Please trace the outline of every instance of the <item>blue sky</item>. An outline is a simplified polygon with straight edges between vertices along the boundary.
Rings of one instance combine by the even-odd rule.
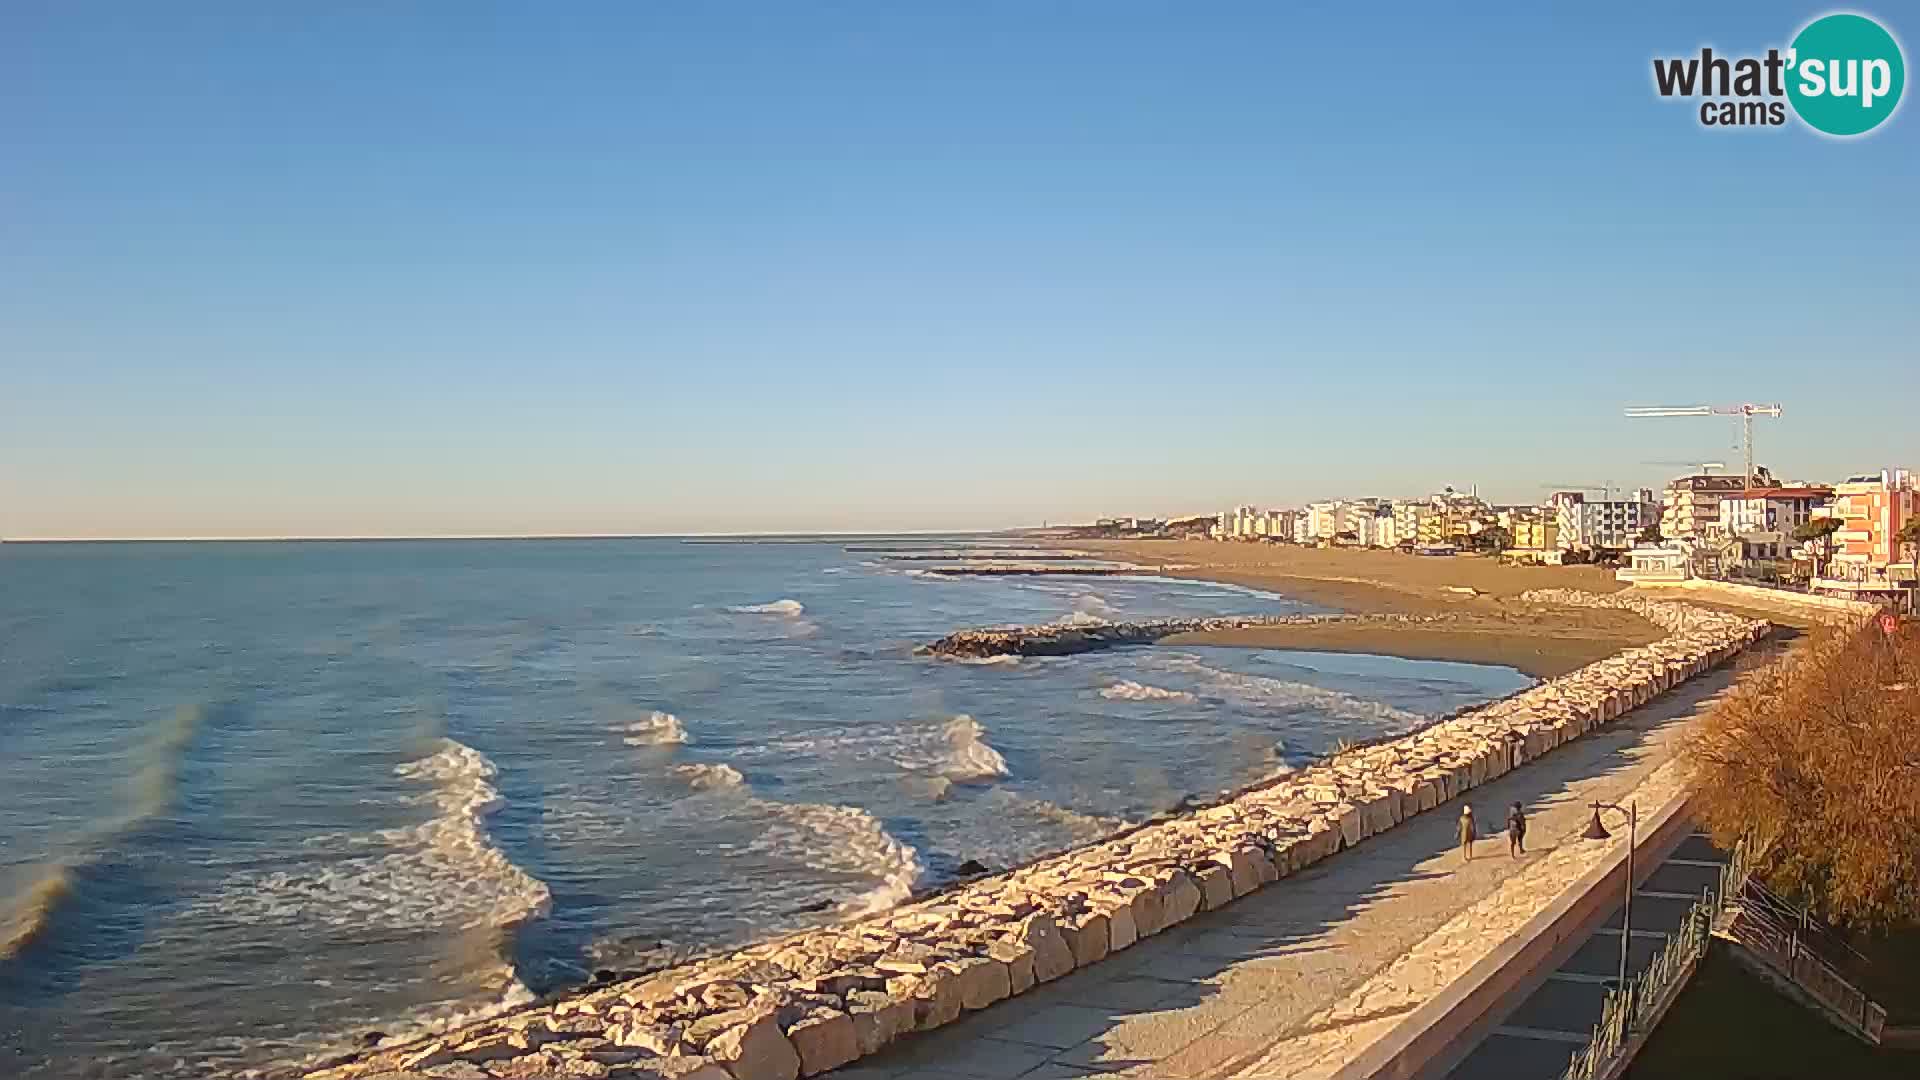
[[[323,535],[986,527],[1356,494],[1415,495],[1447,483],[1520,502],[1559,484],[1658,483],[1674,460],[1738,460],[1730,421],[1626,421],[1623,405],[1780,400],[1788,415],[1758,422],[1761,461],[1811,479],[1920,460],[1914,413],[1920,369],[1920,127],[1911,103],[1873,136],[1841,143],[1798,128],[1712,132],[1651,89],[1652,56],[1764,51],[1828,8],[1805,4],[1484,5],[1470,18],[1423,4],[1046,3],[221,5],[13,3],[0,7],[0,536]],[[1916,13],[1888,5],[1875,13],[1914,50]]]

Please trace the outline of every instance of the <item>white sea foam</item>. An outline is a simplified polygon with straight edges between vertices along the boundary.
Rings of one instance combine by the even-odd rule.
[[[1081,812],[1048,800],[1022,796],[997,790],[995,793],[1015,815],[1033,818],[1064,826],[1074,834],[1074,844],[1087,843],[1128,827],[1133,824],[1125,819]]]
[[[432,755],[397,767],[396,775],[432,786],[421,799],[439,812],[422,825],[364,835],[318,837],[303,846],[317,857],[291,871],[248,871],[230,876],[207,902],[215,916],[242,922],[309,923],[352,930],[370,927],[412,930],[507,928],[545,913],[550,903],[549,888],[514,864],[490,839],[485,820],[505,803],[490,781],[497,774],[493,763],[475,749],[449,739]],[[369,848],[383,849],[376,854],[357,854]]]
[[[798,601],[791,599],[781,599],[761,604],[734,606],[726,609],[735,614],[761,614],[788,617],[796,617],[804,613],[804,606]]]
[[[1123,680],[1099,691],[1102,697],[1112,700],[1143,701],[1195,701],[1195,695],[1189,692],[1165,689],[1129,680]]]
[[[1052,625],[1072,627],[1083,626],[1097,626],[1106,625],[1109,620],[1080,610],[1076,610],[1053,620]]]
[[[937,775],[957,783],[984,783],[1009,775],[1006,760],[985,740],[986,730],[968,714],[958,714],[945,723],[936,738],[928,739],[921,745],[909,747],[894,760],[904,767]]]
[[[654,709],[645,717],[628,725],[623,741],[630,745],[639,746],[685,744],[688,740],[688,735],[684,726],[675,715]]]
[[[1106,616],[1114,611],[1113,605],[1103,597],[1095,593],[1080,593],[1075,599],[1075,609],[1093,615]]]
[[[1373,722],[1408,728],[1424,723],[1428,717],[1387,704],[1304,683],[1239,673],[1209,667],[1190,654],[1171,654],[1156,658],[1160,665],[1190,673],[1206,681],[1209,688],[1249,704],[1280,709],[1302,707],[1316,709],[1332,717]]]
[[[877,879],[878,885],[839,905],[839,912],[851,916],[885,910],[907,899],[925,869],[916,849],[892,836],[872,814],[856,807],[764,801],[758,804],[772,813],[772,819],[750,846],[755,850],[793,859],[824,872]]]
[[[511,965],[503,964],[489,973],[490,980],[499,984],[498,995],[491,1000],[476,1004],[434,1006],[423,1009],[392,1025],[392,1029],[377,1045],[384,1048],[412,1041],[425,1035],[451,1031],[520,1008],[537,1000],[537,995],[520,980],[517,972]]]
[[[1013,654],[1002,654],[988,657],[947,657],[949,662],[972,666],[1009,666],[1019,664],[1020,656]]]
[[[738,788],[744,785],[744,776],[736,769],[726,764],[691,763],[674,766],[673,772],[695,790],[713,790]]]

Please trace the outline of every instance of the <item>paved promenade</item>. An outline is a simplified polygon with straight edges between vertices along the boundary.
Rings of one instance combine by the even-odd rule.
[[[1463,862],[1456,846],[1456,810],[1426,814],[1216,912],[1204,913],[1117,956],[829,1074],[839,1080],[1006,1080],[1110,1074],[1137,1077],[1294,1076],[1302,1062],[1315,1062],[1312,1072],[1329,1071],[1329,1058],[1420,1004],[1423,985],[1440,983],[1465,957],[1482,955],[1500,931],[1490,928],[1484,942],[1468,940],[1481,911],[1495,924],[1538,897],[1542,905],[1584,851],[1553,857],[1561,845],[1580,845],[1590,801],[1621,799],[1672,758],[1678,735],[1733,676],[1724,670],[1703,675],[1613,723],[1469,794],[1484,831],[1501,826],[1509,803],[1521,800],[1529,813],[1529,854],[1512,860],[1504,836],[1481,840],[1474,861]],[[1418,971],[1429,951],[1439,957]]]

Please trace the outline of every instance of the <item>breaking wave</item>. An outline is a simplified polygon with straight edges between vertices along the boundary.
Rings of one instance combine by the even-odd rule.
[[[872,814],[854,806],[768,802],[762,803],[774,816],[750,847],[758,851],[791,858],[820,871],[879,879],[879,884],[838,906],[840,914],[855,916],[885,910],[909,898],[925,869],[916,849],[892,836]]]
[[[738,614],[759,614],[796,617],[804,613],[804,606],[798,601],[791,599],[781,599],[761,604],[734,606],[726,609],[730,612]]]
[[[686,744],[688,735],[678,716],[663,711],[653,710],[644,718],[628,725],[623,741],[633,746]]]
[[[692,763],[674,766],[673,772],[695,790],[709,790],[738,788],[744,785],[744,776],[737,769],[724,764]]]
[[[939,737],[932,746],[916,749],[896,757],[896,762],[906,768],[929,772],[957,783],[984,783],[1009,775],[1007,763],[1000,753],[985,741],[986,731],[971,715],[959,714],[950,719],[941,729]]]
[[[304,922],[355,930],[371,926],[404,930],[507,929],[546,912],[552,900],[548,887],[513,863],[490,839],[485,821],[506,803],[490,782],[498,773],[493,763],[475,749],[446,738],[440,750],[427,757],[397,766],[395,775],[432,785],[420,800],[437,808],[439,814],[421,825],[354,836],[317,837],[305,846],[314,854],[308,864],[291,871],[248,871],[231,876],[210,902],[216,914],[244,922]],[[380,854],[356,854],[369,846],[387,849]]]
[[[1005,793],[1005,798],[1017,814],[1064,826],[1074,834],[1074,844],[1088,843],[1131,826],[1131,822],[1125,819],[1081,812],[1051,801]]]
[[[112,816],[95,822],[65,854],[48,859],[30,884],[8,904],[4,923],[0,923],[0,963],[11,959],[46,935],[56,911],[78,890],[81,876],[144,825],[166,813],[177,794],[180,765],[204,714],[204,706],[179,707],[166,719],[154,723],[136,752],[134,769],[124,788],[132,798],[129,804]]]
[[[1099,695],[1110,700],[1143,701],[1157,701],[1164,700],[1193,701],[1196,696],[1190,692],[1165,689],[1129,680],[1123,680],[1101,690]]]
[[[1425,723],[1426,716],[1387,704],[1304,683],[1228,671],[1209,667],[1191,655],[1173,654],[1157,659],[1164,666],[1188,673],[1202,680],[1212,689],[1248,704],[1279,709],[1294,708],[1312,708],[1333,717],[1381,723],[1406,728]]]
[[[19,896],[6,926],[0,929],[0,962],[10,959],[37,941],[46,930],[54,911],[73,892],[74,884],[71,866],[57,862],[45,868],[41,876]]]
[[[1082,610],[1076,610],[1053,620],[1051,625],[1071,627],[1086,626],[1106,626],[1109,620]]]
[[[1021,658],[1015,654],[1000,654],[986,657],[965,657],[957,656],[943,657],[947,662],[972,666],[1008,666],[1018,664]]]

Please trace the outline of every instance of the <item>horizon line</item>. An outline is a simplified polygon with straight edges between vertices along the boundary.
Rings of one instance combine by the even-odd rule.
[[[427,541],[645,539],[765,539],[770,538],[983,535],[1039,530],[1032,525],[996,528],[868,530],[825,530],[686,532],[408,534],[141,536],[0,537],[1,544],[97,543],[240,543]]]

